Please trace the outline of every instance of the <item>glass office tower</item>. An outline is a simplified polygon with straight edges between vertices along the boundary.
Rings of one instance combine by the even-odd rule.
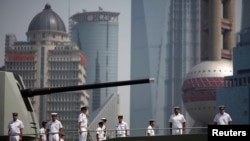
[[[199,14],[199,1],[195,0],[157,0],[153,1],[149,0],[138,0],[136,1],[132,1],[131,42],[131,79],[150,77],[154,77],[157,81],[149,87],[145,85],[135,86],[131,86],[131,96],[130,123],[131,129],[140,128],[146,128],[149,119],[154,118],[156,121],[156,128],[168,128],[168,120],[173,111],[173,106],[178,105],[182,107],[182,112],[186,115],[182,105],[182,83],[186,74],[193,66],[199,62],[199,29],[200,25]],[[145,130],[141,131],[131,131],[131,135],[145,135]],[[160,135],[170,133],[166,130],[156,130],[156,134]]]
[[[113,12],[106,12],[99,8],[99,11],[89,12],[84,11],[81,13],[74,14],[71,18],[71,35],[72,40],[76,42],[81,49],[85,54],[88,62],[86,72],[87,70],[87,80],[86,80],[88,84],[97,83],[109,82],[113,81],[117,81],[118,65],[118,17],[119,13]],[[90,111],[93,112],[102,106],[112,94],[117,94],[117,87],[112,87],[110,88],[106,88],[89,90],[90,98]]]

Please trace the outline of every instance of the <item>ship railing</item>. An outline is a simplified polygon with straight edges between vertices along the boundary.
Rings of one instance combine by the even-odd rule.
[[[207,134],[207,127],[185,127],[183,134]],[[147,128],[138,128],[134,129],[129,129],[127,130],[128,134],[128,137],[136,137],[147,136],[146,131],[147,133]],[[79,140],[78,138],[79,134],[78,130],[64,130],[63,132],[65,136],[65,140],[77,141]],[[175,128],[154,128],[155,136],[161,136],[170,135],[170,130],[172,130]],[[106,132],[106,137],[107,141],[108,139],[117,138],[116,134],[117,130],[113,129],[107,129]],[[87,141],[96,141],[96,130],[88,130],[84,132],[88,132],[88,137]],[[33,140],[35,141],[39,141],[39,138],[40,134],[23,134],[23,136],[36,136],[37,139]],[[180,129],[174,129],[182,131],[181,127]],[[50,134],[49,132],[48,134]],[[55,134],[54,132],[53,134]]]

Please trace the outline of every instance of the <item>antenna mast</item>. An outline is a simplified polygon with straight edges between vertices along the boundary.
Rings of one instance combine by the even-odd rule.
[[[70,0],[68,0],[68,30],[69,40],[71,40],[71,28],[72,24],[71,17],[70,19],[71,13],[70,14],[71,10],[71,4]]]

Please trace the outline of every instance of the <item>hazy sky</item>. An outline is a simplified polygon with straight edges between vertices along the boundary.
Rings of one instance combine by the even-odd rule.
[[[72,15],[82,11],[84,9],[87,11],[97,11],[100,5],[104,11],[119,12],[119,31],[118,72],[118,80],[122,81],[130,79],[130,31],[131,19],[130,21],[131,13],[131,0],[0,0],[0,66],[4,65],[4,54],[5,34],[15,34],[18,41],[22,41],[26,40],[26,34],[29,25],[34,16],[43,10],[46,3],[50,3],[52,9],[61,17],[64,22],[68,33],[68,19],[69,15]],[[130,86],[122,86],[117,88],[120,95],[120,114],[124,114],[124,118],[129,124],[129,112]]]

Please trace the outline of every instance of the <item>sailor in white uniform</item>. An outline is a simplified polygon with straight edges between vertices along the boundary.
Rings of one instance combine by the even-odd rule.
[[[149,126],[147,127],[146,136],[155,136],[154,128],[155,124],[155,120],[154,119],[150,119],[149,122]]]
[[[124,121],[123,120],[123,115],[119,115],[118,118],[118,123],[116,125],[116,137],[127,137],[128,135],[128,126],[126,122]]]
[[[106,128],[107,119],[104,117],[100,119],[103,121],[103,126],[102,127],[104,131],[105,135],[104,133],[104,140],[108,139],[107,138],[107,134],[108,136]]]
[[[52,119],[48,122],[48,126],[47,128],[49,135],[49,141],[59,141],[60,137],[61,133],[62,135],[62,130],[63,128],[62,123],[58,120],[57,119],[57,113],[51,113],[51,115]]]
[[[225,112],[225,107],[226,106],[222,105],[220,106],[219,107],[219,113],[216,114],[214,118],[214,124],[217,125],[228,125],[232,124],[232,119],[230,115],[230,114]]]
[[[97,141],[101,141],[106,140],[105,138],[105,134],[104,130],[103,125],[104,122],[102,120],[98,122],[98,128],[96,130],[96,139]]]
[[[87,133],[88,121],[86,113],[87,115],[87,106],[85,105],[81,107],[81,113],[79,114],[78,121],[79,138],[79,141],[86,141],[87,139]]]
[[[22,121],[18,119],[18,113],[14,113],[12,114],[13,116],[13,120],[10,121],[8,125],[8,131],[9,137],[9,141],[17,141],[22,140],[22,135],[24,126]]]
[[[174,113],[170,116],[169,121],[170,132],[171,135],[179,135],[184,134],[186,124],[186,120],[183,114],[180,113],[180,108],[179,106],[175,106],[174,109]]]

